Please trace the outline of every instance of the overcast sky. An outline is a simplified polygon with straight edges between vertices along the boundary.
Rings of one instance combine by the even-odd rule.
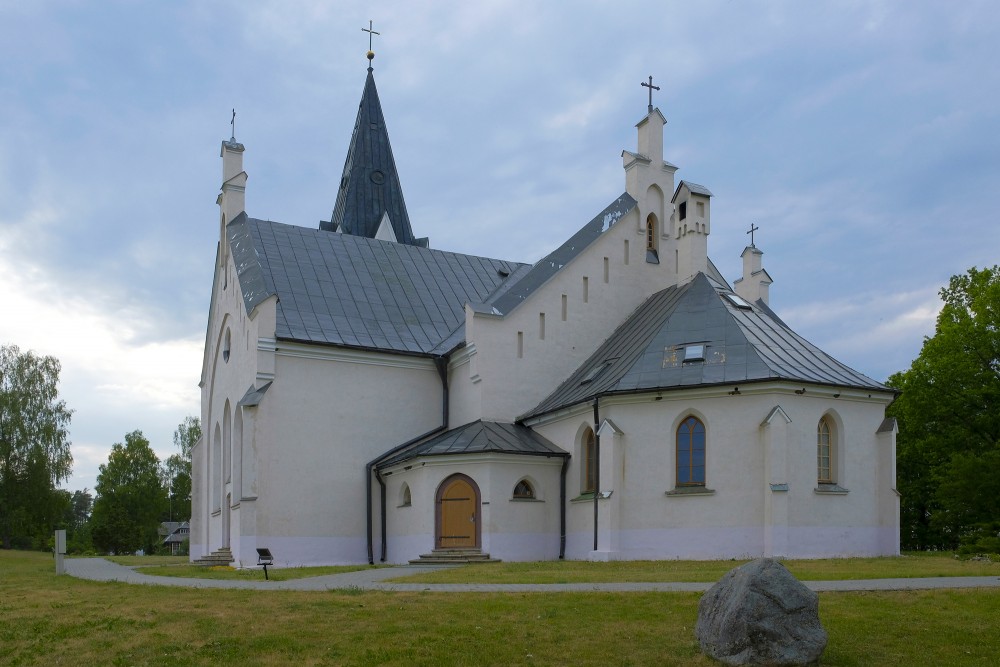
[[[5,297],[0,316],[0,342],[56,356],[62,361],[61,393],[74,412],[71,433],[75,470],[65,489],[94,488],[98,466],[127,432],[141,428],[162,458],[174,452],[172,433],[186,415],[200,415],[199,379],[217,237],[221,140],[229,138],[231,108],[237,109],[236,136],[246,147],[247,211],[255,217],[312,227],[330,216],[365,78],[368,19],[375,20],[375,75],[414,232],[440,249],[533,262],[554,248],[625,190],[620,151],[635,148],[635,125],[646,113],[648,75],[661,89],[653,99],[666,117],[665,158],[681,168],[676,177],[705,185],[715,193],[709,254],[730,282],[739,276],[750,222],[761,227],[755,239],[772,278],[771,305],[791,327],[842,361],[880,381],[908,366],[933,328],[939,290],[951,275],[1000,262],[1000,228],[995,211],[1000,167],[1000,10],[994,2],[849,1],[543,2],[128,1],[76,2],[0,0],[0,283]]]

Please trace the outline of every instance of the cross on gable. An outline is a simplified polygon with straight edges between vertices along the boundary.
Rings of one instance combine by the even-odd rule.
[[[750,246],[755,248],[754,241],[754,232],[760,229],[753,223],[751,223],[750,230],[745,233],[751,235],[751,242]]]
[[[649,95],[648,112],[652,112],[653,108],[652,101],[652,90],[660,90],[660,87],[652,85],[653,78],[651,75],[648,77],[649,83],[641,82],[641,86],[649,88]]]

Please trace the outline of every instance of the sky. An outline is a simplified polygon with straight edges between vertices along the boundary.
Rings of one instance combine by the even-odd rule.
[[[705,185],[714,193],[709,255],[730,282],[740,276],[750,223],[772,284],[769,304],[792,328],[846,364],[880,381],[909,366],[934,328],[940,289],[953,274],[1000,263],[1000,226],[995,215],[1000,164],[1000,8],[988,1],[855,0],[756,0],[527,2],[231,0],[118,1],[0,0],[0,281],[6,301],[0,315],[0,342],[61,360],[60,394],[74,412],[70,434],[75,466],[63,489],[91,489],[112,445],[139,428],[162,459],[174,453],[173,432],[186,415],[200,415],[200,374],[218,232],[221,141],[230,137],[232,108],[249,178],[246,199],[250,216],[310,227],[330,217],[366,75],[369,19],[374,21],[375,76],[413,229],[436,248],[531,263],[546,255],[625,190],[620,151],[636,147],[635,124],[646,114],[648,76],[659,88],[652,100],[665,116],[665,158],[680,167],[676,177]]]

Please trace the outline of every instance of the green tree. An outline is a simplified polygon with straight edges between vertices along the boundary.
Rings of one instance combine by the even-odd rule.
[[[952,277],[948,286],[940,291],[944,303],[932,337],[926,338],[919,356],[907,371],[894,374],[888,384],[903,391],[889,411],[900,422],[897,467],[901,504],[902,543],[904,548],[953,548],[980,538],[983,532],[1000,531],[1000,346],[1000,266],[984,269],[971,268],[966,274]]]
[[[160,519],[167,506],[166,490],[161,481],[160,462],[147,440],[139,430],[125,435],[125,443],[114,443],[107,463],[100,466],[95,490],[97,494],[91,517],[91,537],[96,548],[118,554],[133,552],[141,549],[151,554],[159,545],[158,530]]]
[[[169,515],[166,520],[179,521],[186,521],[191,519],[191,493],[192,489],[191,474],[191,450],[201,436],[200,422],[197,417],[187,416],[174,433],[174,443],[181,453],[172,455],[165,461],[165,475],[167,479],[169,494]]]
[[[28,546],[52,531],[59,518],[62,498],[56,493],[56,485],[70,475],[73,462],[68,434],[71,412],[58,395],[59,361],[52,356],[39,356],[30,351],[22,353],[16,345],[0,346],[0,536],[3,548],[10,548],[15,541],[20,546]]]

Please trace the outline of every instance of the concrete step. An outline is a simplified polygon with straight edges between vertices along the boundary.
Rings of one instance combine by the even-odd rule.
[[[208,566],[229,566],[234,560],[230,548],[221,548],[201,558],[194,560],[193,563],[197,565]]]
[[[422,554],[419,558],[408,561],[414,565],[429,564],[460,564],[469,563],[502,562],[498,559],[492,559],[489,553],[484,553],[479,549],[436,549],[428,554]]]

